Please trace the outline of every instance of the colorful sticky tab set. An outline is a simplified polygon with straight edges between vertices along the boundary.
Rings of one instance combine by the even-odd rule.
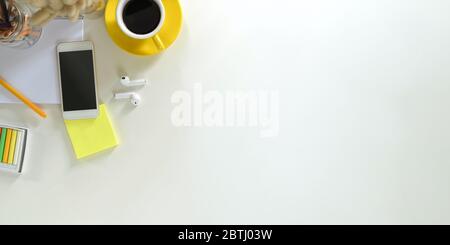
[[[21,173],[24,156],[26,145],[28,130],[23,128],[12,127],[6,126],[0,126],[0,167],[5,169],[15,171],[13,172]]]

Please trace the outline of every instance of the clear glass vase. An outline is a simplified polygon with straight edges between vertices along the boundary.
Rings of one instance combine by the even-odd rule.
[[[30,47],[37,43],[40,38],[42,32],[42,28],[37,26],[32,26],[31,21],[32,11],[27,4],[19,1],[13,1],[11,6],[9,6],[10,10],[10,20],[12,27],[8,30],[4,30],[0,31],[0,45],[6,46],[19,49],[25,49]]]

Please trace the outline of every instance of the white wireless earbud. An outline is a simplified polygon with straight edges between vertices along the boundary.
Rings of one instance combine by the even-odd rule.
[[[122,76],[120,82],[123,86],[129,87],[136,86],[144,86],[148,84],[148,81],[146,79],[132,80],[127,76]]]
[[[115,98],[116,100],[125,99],[129,99],[131,104],[135,105],[133,106],[138,106],[141,102],[141,97],[136,93],[131,92],[127,93],[117,93],[115,94]]]

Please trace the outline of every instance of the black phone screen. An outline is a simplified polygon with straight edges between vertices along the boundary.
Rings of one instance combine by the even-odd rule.
[[[94,63],[92,50],[85,50],[81,51],[60,52],[59,56],[61,83],[63,110],[66,111],[92,110],[97,109]]]

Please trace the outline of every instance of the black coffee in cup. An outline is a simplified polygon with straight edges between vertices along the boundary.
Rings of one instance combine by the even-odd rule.
[[[149,34],[157,28],[160,23],[161,19],[161,10],[159,6],[155,1],[151,0],[130,0],[124,7],[123,15],[123,19],[124,23],[128,29],[132,32],[136,34],[141,35]]]

